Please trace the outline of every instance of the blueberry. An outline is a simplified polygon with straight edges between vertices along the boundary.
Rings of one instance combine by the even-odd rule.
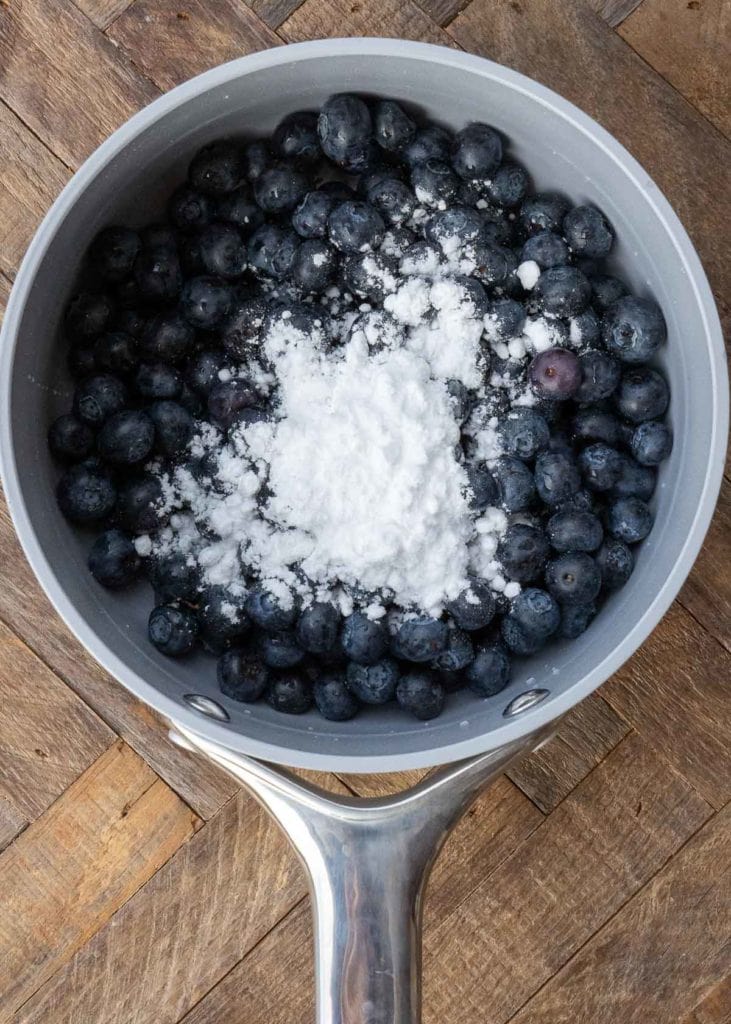
[[[499,643],[478,648],[473,662],[467,667],[466,677],[469,688],[479,696],[484,698],[493,696],[500,692],[507,686],[510,676],[510,659],[505,649]]]
[[[578,357],[568,349],[557,347],[544,350],[533,358],[528,368],[528,378],[533,391],[540,397],[560,401],[566,400],[576,394],[581,382],[581,369]]]
[[[519,224],[526,236],[538,233],[539,231],[548,230],[561,233],[563,220],[570,206],[563,197],[555,193],[539,193],[525,198],[521,205],[519,216]]]
[[[430,662],[443,650],[447,642],[448,632],[446,623],[426,615],[419,615],[403,620],[399,625],[391,639],[391,651],[398,658],[415,662]]]
[[[631,296],[625,296],[615,301],[605,311],[603,323],[603,340],[608,351],[622,362],[630,364],[646,363],[650,359],[666,339],[666,324],[660,307],[654,301]]]
[[[510,606],[509,615],[526,633],[530,637],[546,640],[555,633],[560,621],[560,610],[553,596],[540,588],[530,587],[524,589],[515,597]]]
[[[591,291],[588,280],[578,269],[568,266],[554,266],[542,271],[533,290],[533,295],[544,312],[554,316],[572,317],[582,312],[589,303]]]
[[[355,612],[345,619],[341,635],[342,646],[347,657],[352,661],[367,665],[375,663],[384,655],[387,645],[387,635],[383,622],[371,620],[361,612]]]
[[[177,402],[169,400],[161,400],[153,403],[148,411],[155,428],[155,448],[166,457],[173,458],[181,454],[187,447],[193,435],[194,429],[194,420],[190,413],[181,405]]]
[[[231,192],[244,182],[246,170],[244,154],[238,143],[223,140],[212,143],[200,149],[191,162],[188,172],[189,181],[197,189],[210,196],[220,196]]]
[[[499,542],[496,558],[501,563],[505,577],[521,583],[531,582],[542,574],[550,553],[550,546],[543,531],[527,524],[517,523],[510,525]]]
[[[356,295],[375,303],[381,304],[388,292],[392,290],[395,283],[394,275],[397,269],[395,261],[379,252],[369,252],[347,256],[344,260],[342,266],[343,281],[347,288]]]
[[[200,232],[184,235],[180,242],[178,253],[181,269],[184,280],[204,274],[206,269],[202,258]]]
[[[520,257],[521,261],[534,261],[542,269],[564,265],[569,262],[569,250],[563,238],[554,232],[545,230],[538,232],[528,238],[522,248]]]
[[[236,422],[241,411],[247,408],[257,405],[260,396],[247,381],[242,379],[234,379],[226,381],[219,381],[213,385],[209,392],[207,401],[209,414],[215,423],[226,430]]]
[[[192,326],[177,312],[165,312],[157,315],[148,322],[143,332],[141,346],[144,358],[152,362],[175,363],[179,362],[188,354],[195,340],[195,333]]]
[[[371,351],[380,351],[385,347],[401,348],[405,340],[405,331],[403,326],[384,310],[369,310],[358,315],[350,329],[349,338],[357,338],[365,342]],[[448,391],[453,394],[449,384],[456,383],[462,388],[461,382],[447,382]]]
[[[384,179],[370,187],[366,194],[368,203],[377,210],[387,224],[392,225],[397,225],[410,218],[415,210],[416,202],[414,194],[407,185],[395,178],[391,177]]]
[[[354,253],[365,251],[376,247],[382,239],[385,226],[382,218],[378,211],[368,203],[357,201],[348,201],[335,206],[328,219],[328,230],[330,239],[336,247],[345,252]]]
[[[487,581],[476,577],[470,577],[468,588],[461,592],[456,599],[447,603],[446,607],[457,626],[463,630],[472,631],[481,629],[488,625],[494,617],[496,608],[495,599]]]
[[[521,334],[526,318],[525,307],[519,302],[510,298],[502,298],[493,302],[490,307],[485,320],[490,337],[495,336],[499,339],[506,341]]]
[[[315,681],[313,687],[313,693],[315,704],[322,717],[327,720],[340,722],[350,720],[357,714],[359,706],[357,701],[348,687],[342,673],[329,673],[322,676]]]
[[[140,245],[139,235],[134,231],[126,227],[111,226],[104,229],[96,236],[89,249],[89,260],[96,273],[106,282],[117,283],[123,280],[131,273]]]
[[[467,633],[460,629],[452,627],[447,629],[447,637],[445,646],[434,659],[431,664],[433,668],[447,672],[459,671],[467,667],[472,661],[474,657],[474,650],[472,642]]]
[[[261,298],[242,298],[236,301],[219,329],[219,338],[223,347],[227,353],[236,359],[246,362],[258,356],[263,326],[268,310],[267,305]],[[211,387],[215,385],[217,381],[212,381]]]
[[[451,159],[453,167],[459,176],[464,179],[488,178],[498,167],[502,159],[502,143],[499,135],[492,127],[481,123],[472,123],[457,132],[452,144]]]
[[[398,103],[392,100],[386,99],[378,101],[375,105],[373,115],[374,137],[376,142],[382,149],[392,153],[400,153],[412,142],[416,133],[416,124]]]
[[[64,322],[66,332],[74,343],[91,341],[106,330],[111,324],[114,312],[112,301],[106,293],[95,293],[83,292],[73,297],[66,308]]]
[[[312,705],[312,690],[306,679],[301,675],[293,673],[285,673],[273,679],[266,693],[267,700],[274,710],[288,714],[302,714],[308,711]]]
[[[195,392],[203,396],[207,396],[213,386],[219,379],[218,375],[224,364],[224,357],[221,352],[207,349],[203,349],[195,353],[188,362],[186,368],[186,382]]]
[[[518,407],[511,410],[501,425],[501,435],[504,446],[508,454],[525,460],[533,458],[537,453],[546,449],[549,443],[550,431],[544,416],[531,407]]]
[[[112,331],[101,335],[94,344],[93,353],[96,368],[108,373],[125,375],[133,371],[137,365],[138,360],[137,343],[133,337],[121,331]]]
[[[656,484],[656,472],[651,466],[639,465],[633,458],[621,455],[621,470],[619,478],[610,492],[612,497],[635,496],[647,502],[654,492]]]
[[[335,163],[352,173],[359,173],[365,169],[372,160],[372,122],[369,110],[364,101],[355,95],[343,93],[331,97],[323,104],[318,118],[317,129],[321,147],[326,156]]]
[[[483,209],[482,213],[485,218],[484,229],[485,240],[503,246],[512,247],[514,240],[515,231],[513,223],[510,218]],[[518,263],[518,253],[517,248],[513,254],[513,263],[517,269]],[[510,286],[516,290],[520,285],[511,279]]]
[[[603,586],[610,590],[620,589],[627,582],[631,575],[634,567],[634,557],[631,550],[624,541],[610,537],[603,544],[597,553],[596,560],[600,571]]]
[[[446,129],[434,124],[429,124],[417,130],[415,135],[402,152],[403,158],[407,164],[413,167],[417,164],[422,164],[431,159],[435,159],[445,162],[449,160],[452,140],[452,136]]]
[[[116,518],[122,528],[134,534],[142,534],[153,532],[168,521],[169,515],[164,509],[164,500],[162,488],[159,478],[149,473],[145,473],[124,482],[120,487],[116,507]]]
[[[191,230],[203,227],[212,220],[212,204],[209,196],[185,183],[178,187],[172,195],[168,203],[168,215],[171,222],[177,227],[184,230]]]
[[[598,442],[583,449],[578,456],[578,464],[586,486],[595,491],[608,491],[615,485],[621,475],[622,463],[620,454],[617,450],[602,442]]]
[[[164,252],[174,254],[177,250],[177,239],[175,231],[167,224],[161,223],[151,223],[142,228],[140,233],[141,247],[152,252]]]
[[[298,235],[290,229],[277,224],[265,223],[254,231],[248,242],[248,259],[251,268],[254,272],[280,280],[286,278],[291,272],[296,256],[299,243]]]
[[[574,441],[579,443],[604,442],[610,445],[616,445],[620,439],[620,424],[615,416],[598,408],[588,408],[577,413],[571,422],[571,435]]]
[[[253,182],[257,179],[272,160],[272,156],[267,141],[261,139],[257,139],[246,145],[244,149],[243,158],[245,170],[245,176],[249,181]]]
[[[549,591],[560,604],[574,604],[583,605],[593,602],[598,595],[601,585],[601,577],[599,568],[590,554],[580,551],[562,553],[555,559],[548,562],[546,569],[546,584]]]
[[[123,383],[117,378],[111,375],[102,374],[89,378],[78,385],[74,395],[74,410],[78,418],[93,427],[99,426],[110,416],[124,407],[127,397],[127,392]]]
[[[185,320],[193,327],[208,330],[220,324],[229,311],[232,301],[232,290],[226,282],[217,278],[208,276],[199,276],[186,281],[181,294],[180,309]]]
[[[50,451],[57,459],[68,462],[78,462],[88,457],[94,446],[95,435],[90,426],[72,414],[66,414],[57,418],[51,425],[48,432],[48,442]]]
[[[81,463],[68,469],[59,480],[56,493],[59,507],[64,516],[72,522],[83,524],[95,522],[106,518],[113,510],[117,495],[116,490],[107,470],[91,460],[86,463]]]
[[[463,245],[484,241],[484,220],[478,211],[462,205],[455,205],[445,210],[439,210],[432,214],[425,226],[425,238],[435,246],[439,246],[448,251],[454,248],[454,244]]]
[[[557,635],[564,639],[575,639],[586,631],[589,625],[596,615],[598,606],[592,602],[587,604],[577,604],[563,605],[561,611],[561,620]]]
[[[394,698],[396,689],[400,674],[397,662],[388,656],[367,665],[351,661],[347,667],[347,684],[352,693],[363,703],[376,705],[385,703]]]
[[[269,633],[260,633],[257,642],[257,648],[265,664],[272,668],[279,669],[293,668],[304,659],[305,653],[297,642],[294,632],[290,630],[283,630]]]
[[[560,552],[578,551],[583,552],[593,552],[602,544],[603,530],[599,518],[591,512],[578,509],[566,509],[553,514],[549,520],[546,529],[549,540],[553,548]]]
[[[261,225],[264,221],[264,214],[252,197],[249,186],[243,185],[232,192],[217,199],[214,208],[215,220],[236,225],[243,234],[248,235]]]
[[[135,390],[142,397],[148,399],[173,399],[179,397],[182,387],[182,380],[179,372],[172,367],[161,363],[150,364],[142,363],[138,368],[133,381]]]
[[[220,690],[226,696],[234,700],[249,703],[257,701],[264,693],[268,685],[270,674],[268,669],[256,654],[239,648],[234,648],[225,652],[219,659],[217,665],[217,679]]]
[[[98,436],[98,450],[104,460],[113,464],[123,466],[132,465],[143,461],[150,455],[155,439],[155,427],[151,417],[141,410],[125,410],[114,414],[105,421]]]
[[[418,201],[427,207],[442,208],[455,202],[458,198],[459,186],[459,180],[449,164],[441,160],[431,158],[423,163],[414,164],[411,171],[411,183]]]
[[[607,509],[607,525],[609,533],[614,537],[628,544],[634,544],[644,539],[652,529],[653,521],[653,515],[646,503],[639,498],[630,496],[613,499]]]
[[[309,239],[300,244],[292,269],[292,277],[295,283],[305,292],[323,292],[334,277],[337,264],[337,254],[332,245],[322,239]]]
[[[545,452],[537,456],[534,475],[535,479],[536,489],[541,500],[548,506],[557,506],[568,500],[579,490],[581,483],[579,471],[572,457],[563,452]]]
[[[257,203],[265,213],[278,214],[293,210],[308,192],[308,178],[294,164],[284,161],[280,161],[266,168],[254,183],[254,195]]]
[[[165,601],[171,601],[180,600],[192,602],[197,600],[199,587],[199,576],[198,571],[192,559],[181,551],[173,551],[166,553],[159,553],[148,560],[147,569],[150,582],[156,592]]]
[[[511,250],[501,245],[487,241],[483,243],[470,244],[464,252],[468,262],[474,265],[471,274],[486,286],[496,287],[504,284],[517,267],[517,258]]]
[[[628,290],[624,282],[610,275],[600,274],[591,274],[590,281],[592,292],[592,305],[601,313],[619,299],[628,294]]]
[[[620,381],[621,371],[620,365],[617,360],[607,353],[596,349],[590,349],[579,356],[579,362],[581,373],[581,383],[574,397],[578,402],[587,403],[594,403],[609,397],[616,389]]]
[[[247,266],[247,246],[243,233],[233,223],[213,223],[202,229],[198,237],[199,250],[204,272],[227,281],[241,277]]]
[[[658,371],[645,367],[640,367],[624,372],[615,396],[616,405],[621,415],[634,424],[661,417],[668,408],[670,394],[666,380]]]
[[[499,489],[491,473],[484,464],[472,464],[467,467],[468,495],[468,504],[473,511],[482,512],[487,508],[496,505],[499,499]]]
[[[77,380],[90,376],[95,373],[97,369],[93,347],[84,347],[76,346],[69,349],[67,360],[68,369],[72,377]]]
[[[277,587],[278,593],[272,592],[264,582],[254,587],[249,593],[246,604],[247,613],[256,625],[267,631],[284,631],[293,626],[298,614],[298,607],[295,595],[281,584]]]
[[[611,228],[603,214],[594,206],[582,205],[573,208],[565,216],[563,222],[563,233],[573,253],[577,256],[582,256],[590,258],[603,259],[608,255],[612,247],[614,236]]]
[[[527,171],[521,165],[511,162],[504,162],[495,172],[491,174],[486,184],[487,195],[493,202],[502,207],[513,207],[521,203],[525,196],[529,182]]]
[[[499,503],[506,512],[519,512],[527,510],[532,504],[536,496],[535,480],[532,472],[522,461],[516,458],[506,456],[499,459],[493,468],[492,473],[498,488]]]
[[[454,283],[460,286],[462,309],[476,320],[483,320],[490,310],[490,302],[483,284],[474,277],[460,275],[453,278]],[[468,304],[473,307],[470,311],[465,308]]]
[[[430,720],[438,716],[443,709],[445,698],[444,690],[433,672],[415,671],[402,676],[396,687],[396,698],[400,707],[418,719],[424,721]]]
[[[569,337],[575,346],[583,348],[594,346],[601,343],[602,325],[599,317],[593,308],[587,306],[585,310],[570,320]]]
[[[190,610],[169,605],[159,605],[151,612],[148,623],[148,635],[151,642],[160,652],[170,657],[177,657],[185,655],[192,651],[196,643],[198,632],[198,625],[195,616]]]
[[[117,529],[110,529],[99,535],[92,546],[88,559],[88,566],[91,573],[98,582],[107,588],[118,589],[128,586],[136,580],[140,572],[141,562],[134,545],[124,533]]]
[[[162,304],[174,301],[178,298],[182,285],[182,274],[178,255],[176,251],[144,248],[137,255],[134,265],[134,279],[142,299],[153,303]]]
[[[328,217],[338,202],[337,198],[330,193],[318,189],[307,193],[297,206],[292,215],[292,225],[297,233],[306,239],[317,238],[324,238],[327,234],[327,227]]]
[[[211,586],[201,593],[198,609],[199,622],[204,635],[222,640],[237,640],[249,630],[250,624],[245,608],[246,596],[242,593],[236,593],[224,586]]]
[[[322,157],[317,130],[318,117],[316,113],[309,111],[298,111],[289,114],[279,123],[272,136],[272,149],[281,159],[298,161],[303,164],[309,164],[317,162]]]
[[[298,644],[307,652],[318,654],[325,653],[333,648],[337,640],[341,622],[340,612],[330,602],[313,602],[302,613],[297,624],[296,633]]]

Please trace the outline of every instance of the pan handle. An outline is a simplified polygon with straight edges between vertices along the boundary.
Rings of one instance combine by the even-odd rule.
[[[278,822],[302,860],[309,879],[315,928],[317,1024],[419,1024],[421,1017],[421,931],[423,892],[433,863],[448,834],[482,789],[517,759],[546,742],[555,732],[556,724],[499,749],[443,768],[410,790],[388,798],[364,799],[328,794],[282,769],[231,751],[176,724],[170,737],[180,745],[205,755],[245,785]]]

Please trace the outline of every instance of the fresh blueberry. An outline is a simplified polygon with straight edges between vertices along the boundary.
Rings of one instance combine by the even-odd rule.
[[[656,484],[656,472],[652,467],[638,464],[635,460],[622,454],[621,459],[621,470],[620,475],[611,492],[611,497],[621,497],[632,496],[648,501],[654,492]]]
[[[347,657],[352,661],[367,665],[373,664],[382,658],[387,648],[387,635],[383,622],[371,620],[361,612],[354,612],[345,619],[341,635],[342,645]]]
[[[250,624],[245,606],[246,596],[242,593],[237,593],[224,586],[211,586],[202,592],[198,607],[199,623],[204,634],[223,640],[237,640],[249,630]]]
[[[569,455],[559,452],[544,452],[537,457],[534,474],[537,492],[541,500],[548,506],[555,507],[566,501],[581,488],[581,478],[575,462]]]
[[[578,356],[581,373],[581,383],[574,397],[580,403],[594,403],[609,397],[616,389],[620,381],[621,371],[619,362],[607,353],[596,349],[589,349]]]
[[[412,166],[411,175],[411,183],[418,201],[427,207],[436,208],[442,208],[455,202],[458,198],[459,186],[459,180],[449,164],[440,160],[431,158],[423,163],[418,163]]]
[[[313,687],[313,693],[315,704],[322,717],[327,720],[339,722],[350,720],[358,713],[359,705],[348,686],[342,673],[329,673],[322,676],[315,681]]]
[[[213,386],[219,379],[218,375],[224,364],[224,356],[220,351],[204,349],[197,352],[191,357],[186,366],[186,382],[195,392],[203,396],[207,396]]]
[[[234,648],[225,652],[219,659],[217,665],[217,679],[220,690],[226,696],[234,700],[249,703],[257,701],[266,690],[270,675],[268,668],[255,653],[238,648]]]
[[[182,388],[182,381],[179,371],[169,365],[161,363],[148,364],[143,362],[138,368],[133,381],[135,391],[144,398],[153,400],[174,399],[180,395]]]
[[[508,579],[523,583],[531,582],[541,575],[550,554],[550,546],[543,531],[535,527],[521,523],[515,523],[509,526],[499,543],[496,557],[503,567],[504,574]]]
[[[108,295],[102,292],[96,293],[82,292],[73,297],[66,308],[64,322],[66,332],[73,343],[82,343],[91,341],[110,327],[114,313],[114,309],[112,301]]]
[[[523,200],[520,208],[519,219],[519,225],[526,236],[534,234],[544,230],[549,230],[560,234],[564,217],[568,211],[569,205],[563,197],[555,193],[538,193]]]
[[[445,129],[435,124],[429,124],[416,130],[416,134],[403,150],[402,155],[405,162],[412,167],[418,164],[422,164],[431,159],[443,161],[449,161],[452,138],[451,134]]]
[[[188,354],[195,340],[194,328],[177,312],[166,312],[153,317],[147,324],[143,332],[141,347],[144,358],[152,362],[175,363],[179,362]]]
[[[592,304],[600,313],[604,313],[611,305],[624,296],[628,295],[628,290],[624,282],[610,275],[596,273],[589,276],[592,290]]]
[[[293,210],[307,193],[309,184],[307,177],[292,163],[285,161],[280,161],[266,168],[254,183],[254,195],[257,203],[265,213],[278,214]]]
[[[539,397],[560,401],[566,400],[576,394],[581,382],[581,370],[579,359],[574,352],[564,348],[557,347],[547,349],[534,356],[528,368],[528,378],[532,389]]]
[[[246,178],[251,182],[255,181],[272,160],[272,156],[267,141],[262,139],[257,139],[246,145],[244,149],[243,158]]]
[[[361,173],[372,160],[372,121],[369,109],[363,100],[351,94],[343,93],[331,97],[323,104],[318,117],[317,129],[321,147],[327,157],[350,173]]]
[[[263,327],[268,311],[267,305],[261,298],[238,298],[219,329],[218,336],[225,351],[234,358],[245,362],[258,357]],[[211,387],[218,383],[212,380]]]
[[[57,486],[57,500],[61,511],[66,518],[72,522],[82,524],[96,522],[105,518],[112,512],[116,501],[117,493],[113,483],[107,471],[99,465],[92,463],[82,463],[68,469],[61,478]]]
[[[447,252],[454,248],[455,243],[462,246],[484,240],[484,220],[478,211],[462,205],[454,205],[445,210],[439,210],[434,213],[427,222],[424,229],[426,239],[435,246],[439,246]]]
[[[161,400],[155,402],[150,406],[148,411],[155,428],[155,446],[158,451],[165,456],[171,458],[178,456],[185,450],[193,435],[194,429],[194,420],[190,413],[181,405],[177,402],[169,400]]]
[[[88,559],[89,570],[97,582],[108,588],[118,589],[128,586],[136,580],[140,573],[141,561],[134,545],[127,535],[117,529],[110,529],[99,535],[92,546]]]
[[[181,294],[180,309],[182,315],[189,324],[196,328],[207,330],[215,327],[222,322],[231,307],[232,299],[232,290],[228,283],[215,277],[199,276],[186,281]]]
[[[534,475],[524,462],[514,457],[505,456],[498,459],[492,470],[493,477],[498,488],[500,506],[507,512],[513,513],[527,510],[535,500],[536,492]]]
[[[328,217],[338,202],[337,198],[328,192],[318,189],[307,193],[299,203],[292,215],[292,225],[297,233],[306,239],[317,238],[324,238],[327,234]]]
[[[569,338],[576,347],[587,348],[601,343],[602,325],[600,318],[592,307],[587,307],[585,310],[570,320]]]
[[[598,610],[595,602],[585,604],[566,604],[561,607],[561,620],[557,635],[562,638],[572,640],[584,633],[596,615]]]
[[[140,245],[139,235],[128,227],[111,226],[104,229],[96,236],[89,249],[89,260],[96,273],[107,283],[117,283],[128,277],[132,270]]]
[[[164,304],[177,300],[182,288],[182,273],[177,250],[143,248],[137,255],[133,269],[135,281],[142,299],[151,303]]]
[[[93,353],[96,368],[108,373],[124,375],[133,371],[138,363],[137,341],[129,334],[115,330],[101,335],[94,344]]]
[[[216,424],[226,430],[236,422],[241,411],[252,406],[256,406],[259,400],[259,396],[250,383],[242,379],[233,379],[225,381],[219,381],[213,385],[209,392],[207,401],[209,414]]]
[[[546,565],[546,584],[549,591],[560,604],[576,604],[583,605],[593,602],[598,595],[601,585],[601,577],[599,568],[590,554],[580,551],[574,551],[561,554]]]
[[[388,225],[398,225],[412,216],[416,206],[416,199],[410,188],[402,182],[394,178],[385,178],[374,185],[366,192],[368,203],[376,209]]]
[[[645,538],[652,529],[653,521],[653,515],[646,503],[637,497],[622,497],[612,500],[607,509],[607,529],[612,536],[629,544],[637,543]]]
[[[492,287],[504,285],[517,266],[517,258],[510,248],[491,242],[487,241],[468,245],[465,250],[465,256],[469,264],[473,264],[472,275],[485,285]]]
[[[400,675],[397,662],[388,656],[368,665],[364,665],[351,661],[347,667],[347,684],[352,693],[363,703],[376,705],[385,703],[394,698]]]
[[[334,277],[338,260],[334,247],[324,240],[315,238],[304,241],[299,248],[292,269],[292,277],[295,283],[305,292],[323,292]]]
[[[526,194],[529,182],[528,174],[524,167],[514,162],[505,162],[490,176],[486,183],[487,196],[499,206],[508,208],[516,206],[523,201]]]
[[[116,508],[116,519],[121,527],[133,534],[143,534],[153,532],[166,523],[170,515],[165,511],[162,486],[158,477],[148,473],[144,473],[127,481],[120,486]]]
[[[399,705],[402,709],[409,712],[418,719],[424,721],[430,720],[438,716],[443,709],[445,698],[444,690],[433,672],[415,671],[402,676],[396,687],[396,698]]]
[[[328,230],[330,239],[337,248],[345,252],[354,253],[365,251],[376,247],[382,239],[385,226],[382,218],[378,211],[368,203],[356,201],[348,201],[335,206],[328,219]]]
[[[662,417],[668,407],[670,395],[666,380],[658,371],[645,367],[639,367],[626,371],[623,375],[615,395],[616,406],[623,417],[634,424]]]
[[[466,677],[469,688],[479,696],[484,698],[493,696],[500,692],[507,686],[510,676],[510,659],[504,647],[498,643],[478,648],[472,663],[467,667]]]
[[[446,607],[457,626],[463,630],[474,631],[486,627],[493,619],[496,609],[495,599],[487,581],[476,577],[470,577],[468,588],[461,592],[456,599],[447,603]]]
[[[188,178],[193,187],[208,195],[220,196],[231,192],[244,182],[246,171],[246,165],[243,151],[237,143],[223,140],[212,143],[200,149],[191,162],[188,173]]]
[[[483,463],[469,465],[466,470],[468,485],[468,502],[471,509],[477,512],[483,512],[486,508],[497,505],[499,498],[499,489],[490,471]]]
[[[576,551],[581,552],[593,552],[602,544],[603,530],[599,518],[591,512],[578,509],[566,509],[554,513],[548,521],[546,529],[549,540],[553,548],[560,552]]]
[[[471,663],[474,657],[474,650],[472,642],[467,633],[460,629],[452,627],[447,629],[447,637],[445,646],[431,663],[432,667],[441,671],[454,672],[464,669]]]
[[[215,220],[236,225],[243,234],[247,236],[264,222],[264,214],[253,198],[249,186],[243,185],[232,192],[217,199],[214,206]]]
[[[200,256],[205,273],[227,281],[241,277],[247,266],[247,246],[243,233],[233,223],[213,223],[202,229],[198,237]]]
[[[171,222],[177,227],[186,231],[201,228],[208,224],[212,218],[212,202],[208,196],[186,183],[178,187],[172,195],[168,205],[168,215]]]
[[[607,491],[614,487],[621,475],[622,463],[620,452],[603,442],[598,442],[584,448],[578,455],[578,464],[586,486],[590,489],[596,491]]]
[[[248,242],[248,258],[251,269],[256,273],[282,280],[290,274],[295,260],[299,243],[299,236],[289,228],[274,223],[265,223],[254,231]]]
[[[151,612],[148,623],[148,635],[151,642],[160,652],[170,657],[178,657],[191,653],[196,643],[198,632],[198,624],[195,616],[190,610],[169,605],[159,605]]]
[[[82,379],[92,375],[97,371],[96,361],[93,347],[87,347],[75,346],[69,349],[67,360],[68,369],[72,377],[76,380]]]
[[[468,179],[488,178],[498,167],[502,159],[502,144],[499,134],[490,126],[480,123],[472,123],[457,132],[452,144],[451,159],[454,169],[461,178]]]
[[[391,651],[398,658],[415,662],[430,662],[443,650],[447,642],[448,632],[446,623],[426,615],[418,615],[412,618],[404,619],[398,626],[391,639]]]
[[[548,447],[550,435],[550,429],[544,417],[532,407],[518,407],[511,410],[501,425],[501,435],[505,450],[510,455],[526,460],[533,458],[536,454]]]
[[[310,653],[320,654],[325,653],[333,648],[337,640],[341,622],[341,615],[337,608],[329,602],[313,602],[302,613],[297,624],[296,633],[298,643],[304,650]]]
[[[603,543],[596,556],[596,560],[601,574],[603,586],[610,590],[620,589],[628,580],[634,568],[634,557],[631,550],[624,541],[610,537]]]
[[[155,439],[155,426],[151,417],[141,410],[125,410],[114,414],[107,419],[101,428],[97,441],[99,453],[106,462],[121,466],[129,466],[143,461],[150,455]]]
[[[48,432],[48,442],[50,451],[57,459],[67,462],[78,462],[88,457],[94,446],[95,435],[90,426],[72,414],[66,414],[57,418],[51,425]]]
[[[106,374],[100,374],[86,380],[79,384],[74,394],[74,411],[79,418],[92,427],[98,427],[110,416],[123,408],[127,399],[127,391],[123,383],[116,377]]]
[[[603,214],[597,208],[587,205],[583,205],[572,208],[565,216],[563,222],[563,233],[574,255],[598,259],[603,259],[608,255],[612,247],[614,236],[611,228]]]
[[[199,586],[199,572],[191,557],[179,551],[172,551],[167,553],[155,555],[147,561],[147,569],[150,582],[154,590],[165,601],[181,600],[190,602],[197,601]]]
[[[368,252],[347,256],[342,263],[342,276],[346,287],[356,295],[380,305],[389,291],[394,290],[396,265],[395,260],[384,255],[380,252]]]
[[[284,631],[293,626],[298,614],[298,606],[294,593],[276,594],[269,589],[265,582],[254,587],[249,593],[246,604],[248,614],[255,624],[267,631]]]
[[[632,296],[624,296],[613,303],[605,311],[603,325],[603,340],[608,351],[624,363],[635,364],[648,362],[666,338],[666,324],[660,307],[653,301]]]
[[[554,232],[550,231],[540,231],[528,238],[522,248],[520,257],[521,261],[534,261],[542,269],[564,265],[569,262],[569,250],[563,238]]]
[[[519,654],[531,654],[540,649],[556,632],[560,623],[560,609],[554,597],[542,589],[531,587],[522,590],[512,602],[509,611],[502,621],[501,628],[503,639],[510,649]]]
[[[318,118],[316,113],[309,111],[298,111],[289,114],[279,123],[272,136],[272,150],[280,157],[286,160],[294,160],[306,165],[317,162],[322,157],[317,129]]]
[[[521,334],[526,318],[525,307],[519,302],[510,298],[502,298],[493,302],[485,318],[485,322],[490,338],[494,335],[497,339],[506,341]]]
[[[416,133],[416,124],[398,103],[392,100],[386,99],[378,101],[375,105],[373,115],[374,137],[376,142],[382,149],[392,153],[400,153],[412,142]]]
[[[273,709],[279,712],[289,714],[302,714],[308,711],[312,705],[312,691],[311,687],[305,678],[299,674],[288,672],[273,679],[266,693],[266,699]]]
[[[582,444],[600,441],[613,446],[620,441],[620,424],[615,416],[598,408],[589,408],[578,411],[571,422],[571,435],[574,441]]]
[[[578,269],[568,266],[554,266],[542,271],[533,290],[533,295],[544,312],[553,316],[572,317],[581,313],[589,303],[591,291],[588,279]]]
[[[303,660],[305,653],[298,644],[294,632],[289,630],[267,633],[260,633],[257,642],[257,648],[265,664],[272,668],[279,669],[292,668]]]

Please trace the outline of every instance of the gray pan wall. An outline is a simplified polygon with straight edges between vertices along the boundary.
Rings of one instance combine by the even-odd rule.
[[[356,771],[395,770],[444,762],[498,746],[561,714],[605,680],[640,644],[670,604],[694,560],[712,513],[722,471],[727,425],[726,369],[718,320],[706,279],[686,234],[654,183],[617,143],[585,115],[553,93],[498,65],[445,49],[395,40],[350,39],[301,44],[257,54],[218,68],[178,88],[136,116],[92,156],[62,194],[32,243],[11,298],[2,335],[2,449],[5,485],[21,540],[35,571],[66,622],[109,671],[159,711],[234,749],[290,765]],[[509,138],[509,152],[529,168],[537,188],[561,190],[575,202],[592,201],[603,209],[617,232],[614,266],[638,294],[652,296],[663,306],[670,337],[659,361],[672,387],[671,417],[676,446],[662,470],[654,503],[658,520],[639,552],[631,583],[608,601],[586,634],[575,642],[552,645],[539,656],[517,663],[510,688],[486,702],[466,693],[451,697],[441,718],[424,725],[390,708],[371,711],[346,724],[326,722],[313,712],[298,718],[279,715],[262,703],[248,707],[222,698],[215,684],[215,661],[203,655],[176,662],[157,654],[145,639],[152,594],[147,586],[120,595],[102,590],[91,578],[84,562],[91,537],[69,527],[57,510],[53,491],[58,474],[48,455],[45,438],[48,423],[68,407],[71,393],[58,326],[82,253],[97,231],[110,222],[142,223],[160,213],[163,199],[184,175],[188,159],[205,141],[231,134],[248,137],[266,134],[289,111],[317,107],[330,93],[347,90],[399,98],[417,112],[457,129],[472,119],[492,123]],[[210,694],[227,709],[230,723],[212,722],[187,706],[181,698],[187,692]],[[502,714],[514,696],[537,686],[550,694],[538,707],[510,720]]]

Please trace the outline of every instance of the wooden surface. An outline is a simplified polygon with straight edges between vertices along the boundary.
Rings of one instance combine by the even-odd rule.
[[[725,480],[718,512],[701,556],[675,605],[640,652],[604,687],[569,715],[556,739],[485,793],[451,836],[431,880],[426,909],[425,1022],[432,1024],[730,1024],[731,745],[728,687],[731,674],[731,483]],[[303,872],[276,828],[231,780],[169,744],[161,721],[106,675],[66,631],[35,583],[0,505],[0,1024],[303,1024],[312,1018],[311,934]],[[603,123],[642,161],[679,211],[701,254],[725,320],[730,309],[730,0],[396,0],[0,0],[0,310],[36,223],[72,172],[109,132],[161,91],[216,63],[262,48],[325,35],[387,34],[461,47],[513,66],[563,93]],[[321,778],[329,788],[369,795],[395,791],[419,776]]]

